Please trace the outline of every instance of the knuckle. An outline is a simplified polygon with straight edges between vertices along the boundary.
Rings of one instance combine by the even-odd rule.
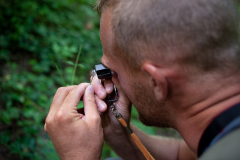
[[[93,105],[97,104],[96,103],[95,97],[93,96],[94,97],[90,96],[87,96],[86,98],[87,102]]]
[[[48,132],[46,123],[45,122],[44,128],[45,132],[49,133]]]
[[[62,122],[66,121],[67,117],[65,113],[63,112],[65,111],[60,110],[55,114],[54,119],[56,122]]]
[[[66,88],[64,87],[60,87],[57,89],[57,93],[59,93],[60,91],[60,93],[65,91]]]
[[[69,86],[67,87],[60,87],[58,88],[56,93],[67,93],[72,90],[74,89],[71,87],[75,87],[73,86]]]
[[[90,97],[86,98],[86,105],[91,106],[97,107],[97,104],[95,98],[88,98]]]
[[[76,91],[77,93],[76,89],[74,89],[70,91],[69,94],[71,96],[75,95],[76,93],[77,95]]]
[[[86,89],[88,85],[89,87],[90,83],[81,83],[79,86],[79,88],[85,88]]]
[[[47,116],[47,118],[45,120],[45,124],[49,124],[48,125],[52,123],[52,118],[51,120],[49,116]]]
[[[89,83],[82,83],[78,85],[80,88],[85,87],[89,85]]]

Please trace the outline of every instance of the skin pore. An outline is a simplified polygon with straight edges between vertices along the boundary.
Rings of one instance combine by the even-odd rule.
[[[158,64],[154,64],[151,60],[146,61],[142,63],[142,70],[133,77],[130,76],[127,67],[121,63],[122,59],[118,57],[118,52],[113,49],[113,39],[114,35],[111,26],[111,8],[105,8],[102,14],[101,21],[100,35],[104,53],[101,61],[104,65],[117,73],[121,85],[125,93],[137,109],[139,111],[141,119],[147,124],[152,125],[173,127],[180,133],[187,144],[195,154],[197,154],[198,144],[202,134],[213,118],[222,112],[240,101],[240,87],[239,82],[240,78],[238,74],[235,72],[228,74],[224,77],[217,73],[213,80],[211,77],[212,73],[200,75],[193,77],[189,76],[187,73],[182,71],[180,67],[175,66],[171,68],[158,67]],[[164,98],[164,88],[172,89],[171,93],[178,93],[180,97],[176,97],[168,101]],[[149,119],[151,118],[153,122],[144,121],[144,119]],[[158,82],[163,79],[167,80],[166,83]],[[213,82],[218,79],[218,84]],[[155,72],[160,74],[152,74]],[[148,68],[145,66],[151,66]],[[183,99],[180,102],[179,99]],[[161,124],[162,121],[165,124]],[[179,94],[184,93],[183,95]]]

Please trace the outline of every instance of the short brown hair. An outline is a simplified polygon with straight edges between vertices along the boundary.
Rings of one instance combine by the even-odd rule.
[[[110,7],[112,7],[118,4],[119,2],[119,0],[97,0],[96,5],[96,7],[95,7],[100,14],[104,9],[106,7],[112,6]]]
[[[195,67],[203,71],[211,71],[217,69],[223,70],[239,67],[240,58],[239,45],[239,30],[238,13],[233,0],[147,0],[98,0],[98,8],[100,12],[107,6],[114,6],[112,12],[112,24],[115,42],[117,48],[122,50],[122,56],[129,57],[125,59],[131,67],[140,68],[141,63],[146,59],[157,60],[167,64],[168,63],[178,61],[183,64],[187,64]]]

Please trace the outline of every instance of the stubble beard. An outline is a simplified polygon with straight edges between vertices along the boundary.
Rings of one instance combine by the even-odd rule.
[[[169,111],[167,111],[167,107],[165,103],[166,102],[160,102],[155,99],[155,97],[151,97],[148,95],[145,94],[147,93],[142,85],[134,83],[133,85],[132,83],[133,89],[134,99],[133,103],[137,110],[139,114],[139,120],[144,124],[148,126],[167,127],[171,127],[171,117],[169,113]]]

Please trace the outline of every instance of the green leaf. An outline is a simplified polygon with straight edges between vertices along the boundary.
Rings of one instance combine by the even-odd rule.
[[[75,64],[71,61],[63,61],[65,62],[69,65],[75,66],[73,65]]]

